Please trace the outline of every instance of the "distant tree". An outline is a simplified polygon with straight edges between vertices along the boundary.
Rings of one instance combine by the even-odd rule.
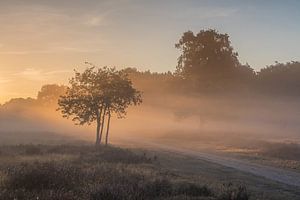
[[[249,65],[241,65],[238,60],[238,53],[234,51],[227,34],[219,34],[216,30],[202,30],[195,35],[192,31],[185,32],[179,41],[175,46],[176,48],[181,50],[182,53],[179,57],[176,72],[182,79],[191,81],[198,84],[214,84],[230,82],[237,79],[243,80],[254,77],[254,72]]]
[[[49,85],[44,85],[38,93],[37,98],[38,102],[44,105],[53,105],[57,106],[57,102],[60,96],[64,95],[66,92],[67,87],[63,85],[51,84],[47,84]]]
[[[34,99],[29,97],[27,98],[15,98],[11,99],[7,102],[2,105],[2,109],[3,108],[16,112],[16,113],[20,111],[20,110],[27,109],[32,109],[35,105],[36,107],[36,99]]]
[[[168,91],[169,92],[173,91],[174,87],[176,92],[177,90],[177,86],[174,82],[175,77],[174,74],[169,71],[164,73],[152,72],[148,71],[150,70],[144,71],[139,71],[135,68],[126,68],[121,71],[124,71],[128,75],[130,79],[136,87],[148,94],[153,93],[160,93]]]
[[[111,115],[115,112],[120,118],[125,116],[127,107],[131,105],[137,105],[142,102],[141,93],[133,87],[131,82],[124,71],[119,71],[114,68],[106,68],[108,67],[100,68],[91,67],[86,69],[83,73],[75,72],[75,76],[70,81],[70,87],[67,88],[66,95],[62,96],[58,101],[59,107],[64,117],[72,117],[72,120],[77,122],[78,125],[90,124],[95,121],[97,122],[96,139],[96,145],[100,145],[105,124],[105,119],[107,116],[106,145],[108,142],[108,138]]]
[[[258,87],[259,89],[264,91],[265,92],[274,94],[278,93],[282,93],[294,95],[299,95],[300,85],[300,62],[297,62],[293,61],[291,62],[283,63],[279,63],[277,62],[273,65],[271,65],[261,69],[258,73],[257,78],[258,83]]]

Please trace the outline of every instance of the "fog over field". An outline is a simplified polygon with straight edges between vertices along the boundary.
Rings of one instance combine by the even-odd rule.
[[[297,142],[300,138],[299,128],[300,124],[299,118],[300,110],[298,98],[264,96],[260,95],[247,94],[240,96],[235,94],[229,95],[214,95],[212,94],[188,96],[177,94],[158,92],[156,93],[144,92],[144,102],[141,106],[129,109],[127,117],[123,119],[119,119],[114,115],[111,137],[113,141],[121,138],[132,137],[141,139],[145,138],[149,138],[177,140],[186,140],[204,142],[210,142],[236,144],[240,141],[243,142],[250,140],[257,140],[293,142]],[[1,133],[2,137],[10,137],[12,133],[21,132],[24,138],[27,138],[26,133],[35,132],[39,138],[39,133],[45,132],[59,134],[67,136],[73,139],[84,139],[93,141],[95,136],[95,126],[75,126],[72,121],[63,118],[55,105],[44,104],[35,99],[15,99],[1,106]],[[249,141],[249,146],[254,144]],[[43,139],[43,133],[40,138]],[[28,137],[28,142],[31,142]]]

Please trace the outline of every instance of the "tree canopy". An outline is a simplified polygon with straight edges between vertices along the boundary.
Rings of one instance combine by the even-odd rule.
[[[175,46],[176,48],[181,50],[181,54],[178,59],[178,63],[176,72],[182,79],[195,82],[198,88],[200,84],[205,85],[215,84],[214,85],[222,84],[238,80],[245,80],[245,78],[249,79],[254,76],[254,72],[249,65],[241,65],[238,59],[238,53],[234,51],[228,36],[227,34],[220,34],[215,30],[209,29],[211,30],[202,30],[195,35],[192,31],[185,32],[179,41]]]
[[[109,68],[105,67],[101,68],[89,67],[83,73],[75,72],[75,76],[70,79],[70,87],[67,88],[66,95],[62,96],[58,101],[59,107],[64,117],[71,118],[79,125],[90,124],[95,121],[97,122],[96,140],[96,144],[101,144],[103,130],[105,123],[105,117],[108,117],[107,128],[107,135],[108,137],[109,126],[111,114],[114,113],[119,117],[124,117],[126,114],[126,109],[131,105],[139,105],[142,101],[141,96],[141,92],[135,89],[132,85],[132,83],[124,71],[119,71],[114,68]]]
[[[52,84],[46,84],[48,85],[43,85],[40,91],[38,92],[37,99],[39,102],[45,105],[52,105],[57,106],[57,100],[58,100],[60,96],[64,95],[66,91],[66,86],[62,85]]]
[[[272,93],[287,94],[299,95],[300,85],[300,62],[297,62],[293,61],[291,62],[283,63],[279,63],[277,62],[273,65],[271,65],[261,69],[257,74],[258,88],[264,92]]]

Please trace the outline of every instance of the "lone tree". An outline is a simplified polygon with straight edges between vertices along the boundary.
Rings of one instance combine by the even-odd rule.
[[[127,108],[131,105],[138,105],[142,102],[141,93],[133,87],[131,82],[124,70],[119,71],[114,68],[102,67],[104,68],[89,67],[82,73],[75,71],[75,76],[70,79],[70,87],[68,87],[65,95],[60,97],[58,101],[59,109],[62,113],[64,117],[71,118],[78,125],[90,124],[96,121],[97,126],[96,133],[96,145],[102,144],[101,143],[106,120],[106,137],[105,144],[108,144],[108,139],[111,116],[114,112],[119,118],[125,117]]]

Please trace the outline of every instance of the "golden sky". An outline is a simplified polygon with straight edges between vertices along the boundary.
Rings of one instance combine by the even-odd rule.
[[[300,5],[299,1],[292,0],[284,1],[263,1],[214,0],[190,0],[186,1],[168,0],[155,0],[151,1],[141,0],[25,0],[2,0],[0,4],[0,103],[16,97],[35,97],[39,89],[43,84],[52,83],[66,83],[74,68],[79,70],[84,69],[84,62],[88,61],[100,66],[136,67],[141,70],[149,69],[153,71],[174,71],[179,53],[173,46],[184,32],[188,30],[199,31],[200,29],[213,28],[230,35],[234,48],[239,52],[241,63],[248,62],[253,68],[258,69],[276,61],[283,62],[299,59],[300,45],[299,35],[300,31],[299,25],[300,15],[298,9]]]

